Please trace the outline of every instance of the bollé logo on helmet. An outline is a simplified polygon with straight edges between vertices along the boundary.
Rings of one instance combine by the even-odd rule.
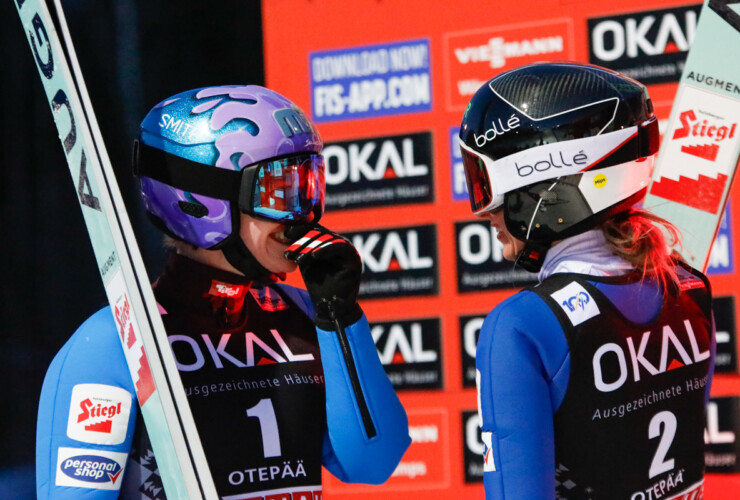
[[[540,159],[526,163],[519,164],[518,162],[514,162],[517,173],[520,177],[526,177],[530,175],[534,172],[544,172],[552,168],[560,169],[565,167],[584,166],[589,165],[588,155],[581,150],[572,155],[566,152],[565,157],[562,150],[556,153],[554,158],[552,152],[548,154],[546,158]]]
[[[488,142],[493,140],[497,137],[502,135],[520,126],[520,121],[519,117],[512,113],[506,122],[505,126],[500,117],[491,122],[491,127],[479,135],[475,133],[473,134],[475,142],[478,147],[483,147]]]
[[[676,334],[670,325],[664,325],[657,331],[644,331],[637,346],[632,338],[626,338],[626,345],[610,342],[599,347],[594,354],[592,361],[595,387],[602,392],[610,392],[621,388],[631,375],[634,382],[639,382],[642,375],[653,376],[706,360],[710,357],[709,347],[702,351],[693,328],[689,320],[683,320],[684,333]],[[649,345],[651,336],[662,335],[660,344]],[[606,380],[605,373],[617,374],[616,379]],[[679,357],[673,356],[675,352]]]

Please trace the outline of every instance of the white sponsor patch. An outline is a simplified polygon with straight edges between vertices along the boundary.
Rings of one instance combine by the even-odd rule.
[[[483,454],[484,462],[484,472],[496,471],[495,462],[493,454],[492,443],[492,432],[482,432],[481,435],[484,446],[484,456]]]
[[[132,398],[129,392],[122,388],[108,385],[96,384],[79,384],[74,386],[71,397],[67,431],[67,436],[81,442],[106,445],[114,445],[123,443],[126,436],[132,402]]]
[[[92,489],[109,490],[120,490],[125,466],[128,455],[124,453],[88,449],[59,447],[55,482],[56,486],[68,486]]]
[[[600,314],[600,310],[591,296],[580,284],[573,282],[550,295],[561,307],[566,314],[573,325],[576,326],[591,318]]]

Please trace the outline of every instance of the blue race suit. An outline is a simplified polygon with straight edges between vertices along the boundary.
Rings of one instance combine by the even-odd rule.
[[[336,334],[314,327],[312,307],[307,292],[284,285],[251,283],[243,277],[208,267],[174,253],[153,288],[218,495],[223,498],[313,499],[321,496],[321,464],[341,480],[349,482],[379,483],[387,480],[410,443],[406,415],[382,368],[365,317],[346,329],[362,388],[377,435],[367,439]],[[42,389],[37,430],[37,498],[130,499],[161,499],[165,496],[111,311],[105,307],[85,322],[59,352],[51,364]]]
[[[487,316],[481,328],[476,357],[482,438],[484,445],[484,479],[486,498],[511,500],[572,499],[613,499],[682,498],[695,492],[701,498],[703,475],[703,430],[715,350],[709,286],[705,278],[695,270],[678,266],[681,290],[677,297],[666,294],[654,283],[636,277],[628,263],[611,254],[601,231],[595,230],[562,241],[550,249],[540,274],[540,285],[517,293],[500,304]]]

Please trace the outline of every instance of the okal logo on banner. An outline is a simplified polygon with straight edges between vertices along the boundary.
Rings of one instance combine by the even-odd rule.
[[[383,365],[387,375],[396,390],[411,389],[437,389],[442,387],[442,369],[440,323],[439,318],[402,320],[393,322],[371,322],[371,333]]]
[[[463,440],[463,453],[465,473],[465,483],[477,483],[483,481],[484,469],[484,454],[486,451],[486,447],[482,439],[480,424],[480,419],[477,411],[466,410],[461,413]]]
[[[712,302],[712,307],[715,324],[716,353],[715,358],[715,373],[730,373],[734,374],[738,372],[737,338],[736,333],[735,306],[735,296],[725,296],[713,297]]]
[[[429,41],[425,39],[310,53],[310,70],[313,119],[317,122],[323,122],[425,111],[431,110],[431,87]]]
[[[486,315],[467,315],[459,317],[459,325],[461,344],[462,374],[462,386],[465,388],[476,388],[476,348],[481,329]]]
[[[469,199],[460,145],[459,132],[459,126],[449,128],[449,136],[450,154],[452,199],[455,201],[466,201]]]
[[[455,222],[456,257],[457,263],[457,284],[459,292],[466,292],[492,289],[513,288],[531,285],[537,283],[537,274],[528,272],[514,266],[514,262],[506,261],[503,257],[503,246],[497,238],[497,231],[487,223],[481,221]]]
[[[707,408],[707,414],[705,434],[706,447],[704,456],[707,473],[735,473],[740,472],[740,397],[736,396],[718,397],[711,398]]]
[[[411,134],[329,143],[322,150],[326,166],[325,175],[327,190],[325,203],[327,208],[332,210],[426,202],[432,201],[434,196],[433,183],[432,144],[431,133],[424,132]]]
[[[685,103],[675,111],[680,120],[674,120],[673,127],[665,132],[660,161],[656,167],[650,194],[714,214],[718,213],[723,194],[735,163],[732,159],[740,141],[738,126],[740,114],[740,101],[702,90],[685,84],[678,92],[685,94],[677,97],[676,102]],[[695,196],[700,191],[703,196]]]
[[[588,19],[589,45],[589,62],[616,70],[638,80],[644,84],[650,84],[679,81],[682,73],[687,53],[693,40],[701,4]]]
[[[359,294],[361,298],[390,297],[420,295],[432,295],[438,293],[437,239],[435,225],[417,226],[342,233],[354,244],[364,262],[364,270]]]
[[[571,19],[555,19],[549,21],[494,27],[450,33],[444,35],[445,70],[447,109],[458,110],[464,109],[471,97],[479,88],[496,75],[513,68],[545,59],[550,60],[574,60],[573,28]]]

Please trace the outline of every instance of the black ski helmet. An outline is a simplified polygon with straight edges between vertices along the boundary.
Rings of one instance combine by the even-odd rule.
[[[625,210],[644,198],[651,177],[659,140],[658,123],[645,87],[638,82],[619,73],[597,66],[565,62],[544,62],[524,66],[498,75],[481,87],[471,99],[465,111],[460,130],[461,150],[472,210],[477,215],[503,206],[506,228],[516,238],[527,243],[517,262],[531,272],[539,269],[552,242],[590,230],[612,215]]]

